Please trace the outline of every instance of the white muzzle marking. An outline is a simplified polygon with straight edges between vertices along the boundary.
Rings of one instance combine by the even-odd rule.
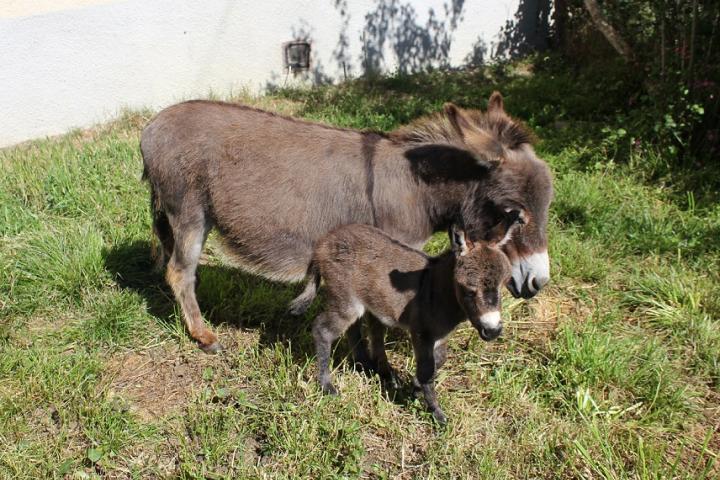
[[[493,311],[482,314],[480,318],[480,322],[483,327],[493,330],[497,329],[501,323],[501,315],[499,311]]]
[[[547,251],[542,251],[522,258],[517,262],[512,265],[512,278],[518,290],[522,290],[523,284],[533,295],[546,284],[547,284],[550,278],[550,268],[549,257]]]

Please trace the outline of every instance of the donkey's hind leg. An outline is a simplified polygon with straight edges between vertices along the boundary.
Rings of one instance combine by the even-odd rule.
[[[222,349],[216,334],[206,327],[201,314],[195,293],[197,267],[205,240],[210,226],[203,220],[190,223],[183,223],[174,227],[173,231],[175,243],[167,268],[166,278],[181,306],[184,319],[190,334],[199,344],[206,353],[215,353]]]
[[[174,248],[174,237],[168,216],[164,210],[163,206],[159,200],[156,189],[151,182],[150,187],[150,210],[152,214],[152,226],[155,237],[151,245],[152,251],[152,255],[155,265],[156,272],[162,272],[163,268],[170,257]],[[145,172],[144,177],[146,176],[147,172]]]

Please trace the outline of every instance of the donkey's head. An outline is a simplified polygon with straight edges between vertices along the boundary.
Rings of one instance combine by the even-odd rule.
[[[502,248],[513,266],[507,287],[515,297],[531,298],[548,283],[550,276],[546,233],[549,206],[553,196],[552,180],[550,172],[545,162],[536,157],[530,141],[530,135],[515,121],[505,113],[502,96],[496,91],[490,98],[487,112],[464,110],[452,104],[447,104],[444,109],[446,117],[462,141],[462,147],[472,155],[477,164],[486,168],[487,174],[469,188],[460,213],[471,239],[486,240],[505,212],[519,211],[521,224],[503,244]]]
[[[511,267],[507,258],[500,248],[508,239],[521,220],[519,211],[515,210],[506,213],[503,218],[487,236],[487,240],[471,241],[461,229],[453,225],[450,230],[450,236],[453,252],[456,258],[454,273],[455,296],[473,326],[478,330],[482,339],[488,341],[496,338],[502,333],[500,290],[510,277]]]

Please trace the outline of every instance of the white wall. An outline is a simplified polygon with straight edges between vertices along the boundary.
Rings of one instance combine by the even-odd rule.
[[[477,0],[465,3],[461,0],[304,0],[291,1],[271,0],[5,0],[0,3],[0,146],[91,125],[112,118],[124,107],[146,107],[159,108],[181,100],[214,93],[224,95],[244,87],[257,92],[272,84],[298,81],[283,71],[281,44],[298,36],[308,36],[313,47],[313,80],[335,81],[343,78],[343,67],[352,76],[362,75],[365,64],[377,65],[383,72],[399,69],[410,71],[430,65],[463,65],[479,40],[491,49],[506,21],[514,17],[519,0]],[[451,5],[463,5],[457,16],[445,10]],[[450,44],[448,51],[436,51],[441,44]],[[338,47],[342,37],[348,43],[344,50]]]

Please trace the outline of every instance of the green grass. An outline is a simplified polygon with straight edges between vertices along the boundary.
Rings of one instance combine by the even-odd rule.
[[[536,148],[554,170],[556,191],[549,227],[553,282],[539,297],[527,302],[505,297],[506,334],[497,342],[486,344],[467,325],[451,336],[449,361],[439,375],[438,394],[451,423],[438,430],[421,403],[404,391],[390,399],[376,380],[355,372],[343,360],[347,347],[338,345],[335,378],[341,397],[323,397],[315,383],[310,325],[321,301],[301,320],[288,317],[284,308],[299,288],[258,279],[226,266],[211,237],[200,273],[199,299],[205,316],[228,348],[219,356],[204,356],[187,337],[177,305],[150,261],[150,222],[146,186],[142,183],[138,136],[152,112],[129,113],[107,126],[0,150],[0,478],[639,478],[712,478],[720,474],[720,406],[720,303],[716,291],[720,281],[720,207],[712,201],[718,192],[687,193],[684,180],[654,177],[658,158],[650,149],[622,159],[619,148],[600,133],[622,98],[622,88],[609,88],[604,102],[587,94],[598,86],[540,69],[533,75],[515,75],[512,66],[485,71],[391,77],[311,90],[280,91],[258,99],[242,98],[263,107],[337,125],[387,130],[451,101],[481,108],[494,87],[505,92],[507,109],[527,121],[542,139]],[[409,346],[401,334],[389,338],[390,358],[407,382],[413,369]],[[441,234],[426,247],[434,253],[447,247]]]

